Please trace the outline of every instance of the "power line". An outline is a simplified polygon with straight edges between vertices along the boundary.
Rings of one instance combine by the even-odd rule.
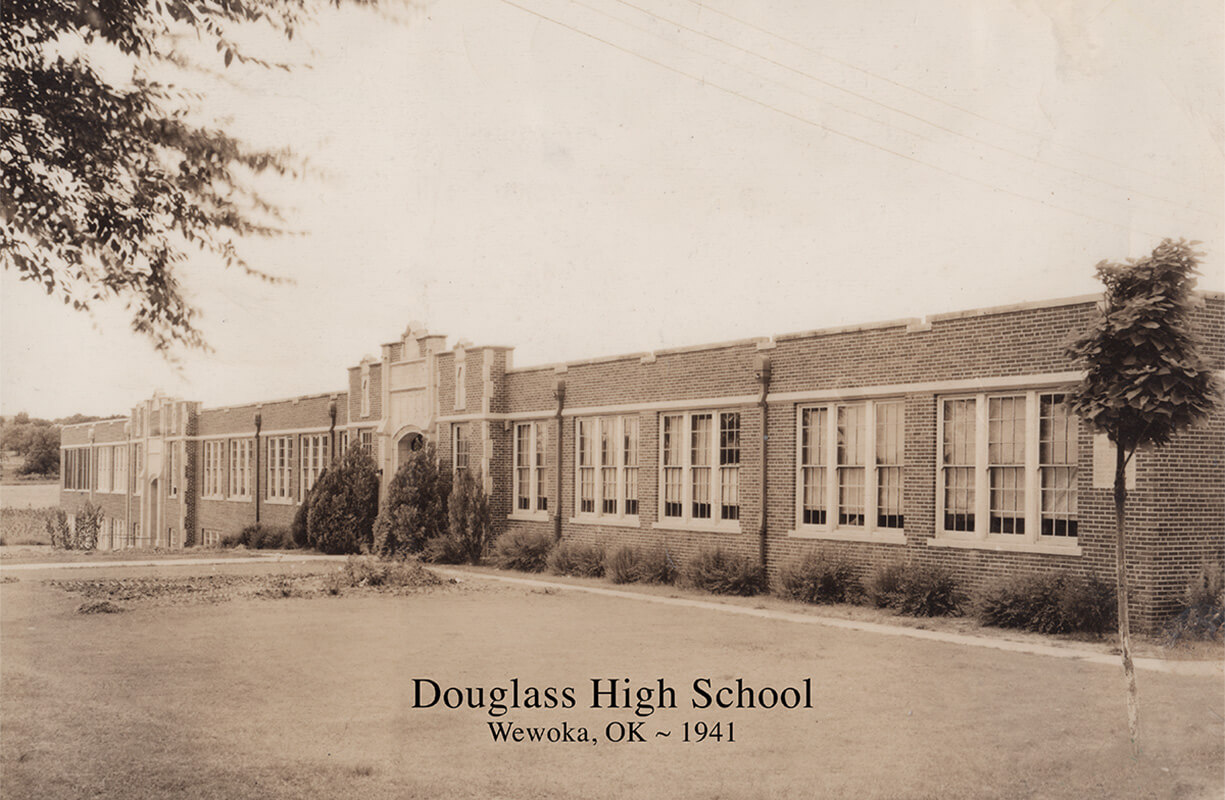
[[[961,174],[841,131],[819,122],[808,119],[742,93],[636,52],[591,33],[509,0],[499,0],[505,4],[652,64],[690,79],[704,86],[709,86],[800,122],[826,131],[835,135],[912,162],[975,185],[1035,203],[1076,216],[1127,231],[1134,231],[1156,238],[1156,234],[1044,201],[1044,200],[1007,189]]]
[[[1035,164],[1064,172],[1084,180],[1093,181],[1123,192],[1139,195],[1184,211],[1191,211],[1213,217],[1214,213],[1144,192],[1091,175],[1072,168],[1066,167],[971,136],[839,85],[756,52],[643,8],[627,0],[615,0],[615,2],[665,23],[687,31],[787,70],[856,98],[910,118],[949,134]],[[591,8],[576,0],[572,0],[579,5]]]
[[[1092,152],[1045,139],[1042,134],[993,119],[973,110],[956,104],[912,86],[895,80],[834,56],[715,8],[697,0],[684,0],[700,9],[706,10],[793,46],[843,66],[892,85],[983,121],[1041,141],[1047,141],[1054,146],[1080,155],[1098,160],[1115,167],[1127,169],[1152,178],[1163,179],[1167,176],[1155,174],[1131,165],[1113,160]]]

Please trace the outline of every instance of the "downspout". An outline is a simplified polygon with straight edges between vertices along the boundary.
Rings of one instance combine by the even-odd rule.
[[[562,497],[563,475],[562,462],[564,453],[562,416],[565,397],[565,379],[558,379],[554,393],[557,401],[556,417],[557,425],[556,446],[556,478],[555,482],[556,494],[554,513],[554,534],[555,540],[560,541],[562,537]]]
[[[337,413],[337,401],[334,397],[330,399],[328,407],[329,423],[329,455],[328,462],[329,464],[335,459],[335,429]]]
[[[771,378],[772,364],[769,356],[761,355],[758,359],[756,374],[760,387],[759,405],[762,431],[761,435],[760,482],[761,491],[759,521],[759,554],[760,564],[764,572],[767,566],[767,543],[768,455],[768,404],[767,399]]]
[[[254,483],[255,495],[254,499],[255,503],[255,522],[258,526],[260,522],[261,511],[260,458],[261,449],[260,444],[260,433],[262,425],[262,415],[258,410],[254,416],[255,436],[255,468]]]

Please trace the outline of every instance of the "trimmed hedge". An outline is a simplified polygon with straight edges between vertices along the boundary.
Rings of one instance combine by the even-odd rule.
[[[752,558],[734,554],[720,548],[702,550],[685,562],[681,570],[680,578],[683,585],[717,594],[751,596],[764,592],[766,586],[766,575],[760,564]]]
[[[662,546],[643,548],[630,545],[623,545],[607,553],[604,564],[605,574],[612,582],[617,584],[634,583],[673,584],[677,578],[677,569],[670,555]]]
[[[268,525],[261,523],[246,525],[239,533],[223,537],[220,543],[223,547],[235,547],[241,545],[249,549],[290,549],[296,547],[291,530],[285,527]]]
[[[1089,578],[1064,572],[1016,576],[996,582],[980,592],[976,603],[982,624],[998,627],[1021,629],[1047,634],[1079,632],[1105,633],[1115,626],[1117,602],[1114,587],[1094,577]]]

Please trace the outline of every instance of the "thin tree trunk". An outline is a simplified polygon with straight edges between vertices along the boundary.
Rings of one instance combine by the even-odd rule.
[[[1133,756],[1138,756],[1140,751],[1139,732],[1139,704],[1137,684],[1131,655],[1128,601],[1128,583],[1125,559],[1125,504],[1127,495],[1125,474],[1127,461],[1124,447],[1116,444],[1116,468],[1114,488],[1116,527],[1116,561],[1118,621],[1122,660],[1127,693],[1127,707],[1129,730]]]

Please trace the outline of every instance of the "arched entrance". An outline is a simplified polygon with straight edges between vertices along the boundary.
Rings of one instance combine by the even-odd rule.
[[[396,448],[396,462],[395,466],[397,470],[402,465],[407,462],[412,452],[418,451],[424,447],[425,441],[423,436],[420,432],[410,431],[401,436],[398,440]]]

